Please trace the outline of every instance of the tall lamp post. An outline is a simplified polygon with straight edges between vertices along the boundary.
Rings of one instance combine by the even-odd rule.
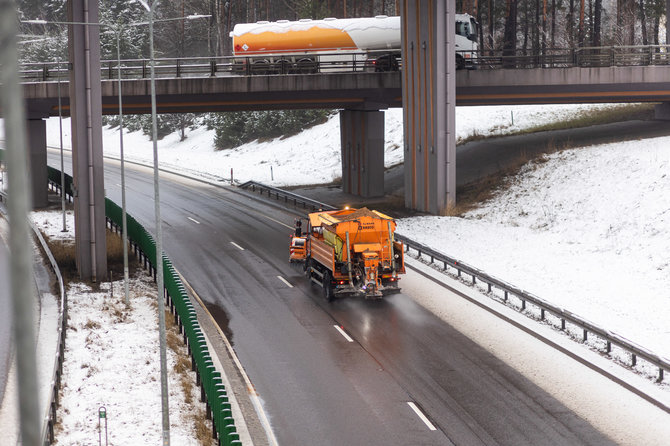
[[[166,353],[166,343],[165,320],[164,287],[162,245],[162,230],[160,208],[159,177],[157,143],[157,115],[155,81],[154,39],[153,30],[153,9],[159,0],[152,0],[150,4],[143,0],[136,0],[148,11],[150,40],[150,79],[151,101],[152,129],[153,157],[155,213],[157,288],[157,293],[159,325],[159,339],[161,374],[162,431],[163,446],[170,446],[169,410]]]
[[[120,41],[121,35],[126,28],[150,24],[150,22],[134,22],[129,24],[120,24],[110,30],[115,34],[116,42],[117,64],[118,101],[119,131],[121,178],[122,204],[122,235],[124,266],[124,303],[129,306],[129,278],[128,255],[127,230],[126,198],[125,177],[125,167],[123,137],[123,118],[121,70],[121,64]],[[164,22],[180,20],[189,20],[212,17],[209,15],[191,15],[184,17],[156,20],[152,22]],[[152,106],[152,118],[155,122],[154,108]],[[154,145],[156,144],[155,134],[151,136],[154,138]],[[152,71],[153,69],[153,57],[152,59]],[[154,104],[152,99],[152,105]]]
[[[153,152],[154,188],[155,212],[156,240],[156,264],[158,299],[160,360],[161,366],[161,390],[162,412],[163,446],[169,446],[170,442],[169,411],[167,377],[166,350],[165,316],[162,237],[162,230],[160,210],[159,175],[157,141],[158,137],[157,126],[157,113],[155,79],[154,36],[153,30],[154,18],[154,9],[160,0],[150,0],[150,4],[144,0],[135,0],[145,8],[148,13],[150,41],[150,74],[151,96],[152,132]]]

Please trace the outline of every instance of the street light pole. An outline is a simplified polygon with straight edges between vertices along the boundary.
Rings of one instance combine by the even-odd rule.
[[[61,186],[61,201],[62,213],[63,227],[62,232],[67,232],[66,217],[65,180],[64,167],[63,138],[62,115],[61,83],[60,74],[60,56],[57,55],[58,84],[58,99],[59,121],[60,154]]]
[[[169,446],[170,442],[169,409],[167,374],[166,347],[165,313],[164,294],[162,231],[160,208],[159,175],[157,139],[157,114],[155,80],[154,36],[153,29],[153,21],[154,7],[159,1],[153,0],[149,6],[145,0],[136,0],[148,11],[149,19],[150,47],[150,75],[151,97],[152,129],[155,210],[156,242],[157,295],[159,324],[159,340],[161,375],[162,418],[163,446]]]
[[[124,28],[123,25],[119,25],[114,31],[116,39],[117,59],[117,70],[118,92],[120,153],[121,175],[122,205],[122,234],[124,269],[124,303],[129,306],[129,278],[128,255],[127,228],[126,198],[125,175],[125,163],[123,139],[123,117],[122,94],[121,69],[120,42],[120,38]],[[189,20],[204,17],[199,15],[191,15],[186,17],[171,19],[165,19],[159,21],[170,21],[184,19]],[[154,109],[155,103],[155,90],[152,99],[152,132],[155,119]],[[149,21],[151,37],[150,38],[152,51],[153,51],[153,33],[152,35],[153,20]],[[143,22],[138,22],[125,25],[129,27],[147,24]],[[154,145],[156,144],[156,137],[153,133]],[[153,74],[153,64],[152,62],[151,69]],[[159,209],[157,220],[160,215]],[[162,271],[162,263],[160,267]],[[159,272],[157,269],[157,276]],[[153,61],[153,55],[151,59]]]
[[[129,304],[129,278],[128,255],[127,225],[126,202],[125,171],[125,167],[123,139],[123,121],[122,94],[120,46],[120,39],[122,28],[115,30],[116,36],[117,58],[117,64],[119,115],[120,158],[121,168],[121,182],[122,204],[122,235],[123,251],[124,273],[124,302],[127,307]]]

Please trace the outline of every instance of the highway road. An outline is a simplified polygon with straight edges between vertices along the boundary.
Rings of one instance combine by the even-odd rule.
[[[329,304],[322,298],[320,289],[309,284],[299,268],[287,263],[288,233],[297,214],[236,191],[212,187],[170,175],[162,175],[161,198],[165,250],[223,327],[258,393],[280,445],[336,444],[403,445],[607,445],[615,443],[541,388],[402,293],[381,301],[343,300]],[[150,170],[132,167],[126,171],[128,212],[153,231],[153,182]],[[106,162],[106,194],[120,203],[119,163]],[[428,419],[424,422],[408,403],[412,403]],[[351,343],[336,326],[351,338]]]

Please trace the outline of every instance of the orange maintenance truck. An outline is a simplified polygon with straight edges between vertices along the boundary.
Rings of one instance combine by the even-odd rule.
[[[405,273],[403,243],[394,240],[395,222],[392,218],[381,213],[364,208],[358,209],[346,208],[342,210],[316,212],[309,214],[309,223],[307,233],[302,237],[292,237],[290,251],[290,261],[304,261],[305,270],[310,280],[323,287],[325,297],[329,302],[336,297],[353,296],[361,296],[367,298],[380,298],[387,294],[399,292],[398,275]],[[304,250],[295,248],[298,243],[305,246]]]

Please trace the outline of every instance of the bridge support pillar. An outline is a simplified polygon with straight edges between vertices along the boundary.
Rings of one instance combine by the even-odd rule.
[[[402,21],[403,78],[402,83],[404,119],[404,183],[406,207],[435,214],[444,214],[450,206],[454,205],[456,200],[455,87],[455,1],[441,1],[429,2],[417,0],[404,0],[401,13]]]
[[[76,262],[80,278],[97,282],[105,280],[107,272],[106,233],[103,159],[102,144],[102,113],[99,26],[69,25],[69,55],[72,62],[70,70],[69,88],[72,132],[75,233]],[[68,0],[68,21],[74,22],[97,23],[99,19],[98,0]]]
[[[660,120],[670,120],[670,102],[664,102],[655,106],[655,119]]]
[[[30,173],[32,192],[32,205],[34,209],[43,208],[48,205],[48,184],[47,161],[46,122],[44,119],[29,119],[27,127],[28,136],[29,158]]]
[[[358,195],[364,197],[375,197],[384,195],[384,111],[376,111],[342,110],[340,114],[342,177],[343,192]]]

